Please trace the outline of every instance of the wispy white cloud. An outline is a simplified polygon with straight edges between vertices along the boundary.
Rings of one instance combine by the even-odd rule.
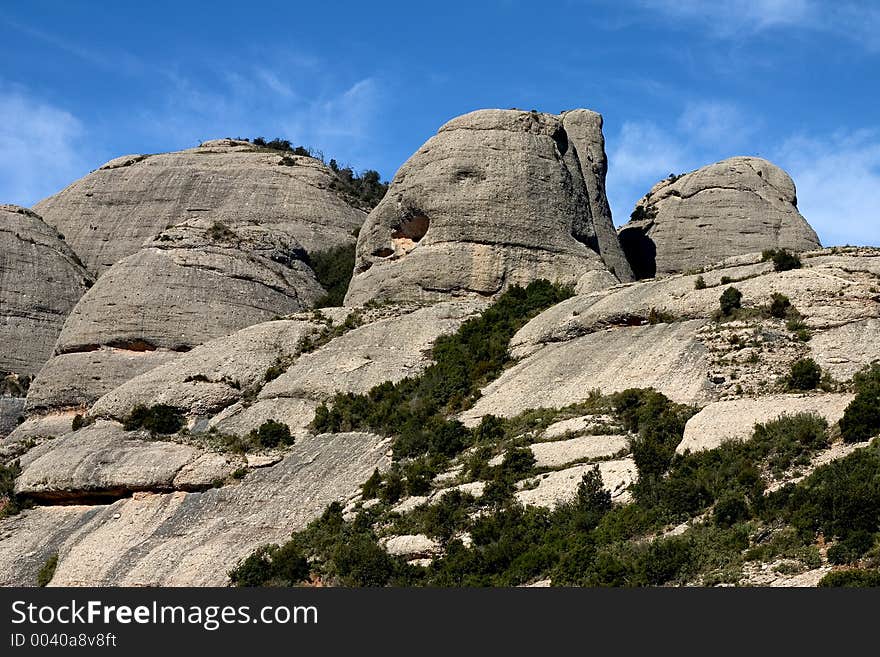
[[[812,21],[816,10],[815,3],[810,0],[727,0],[723,2],[707,2],[703,0],[642,0],[641,5],[680,18],[697,19],[711,23],[716,30],[724,33],[744,29],[761,30],[773,27],[802,24]]]
[[[95,67],[109,71],[131,73],[143,72],[144,66],[139,59],[127,51],[114,50],[112,52],[96,46],[85,46],[72,39],[68,38],[0,16],[0,22],[17,31],[52,48],[62,51]]]
[[[827,245],[841,244],[880,245],[880,213],[876,200],[880,189],[880,128],[823,135],[793,136],[763,144],[761,150],[764,155],[791,175],[798,189],[799,209]],[[678,119],[665,126],[649,121],[624,124],[619,132],[607,136],[609,164],[607,187],[609,199],[617,225],[625,223],[636,202],[657,182],[671,173],[682,173],[731,156],[753,153],[755,126],[760,126],[760,119],[747,115],[736,105],[715,101],[705,101],[685,106]]]
[[[831,33],[860,43],[871,50],[880,50],[880,8],[875,3],[844,0],[837,2],[822,2],[818,0],[726,0],[722,2],[710,2],[703,0],[635,0],[640,7],[651,10],[677,21],[682,20],[697,22],[712,35],[728,38],[736,38],[780,28],[801,28],[817,32]]]
[[[64,187],[89,169],[81,149],[84,130],[80,121],[68,111],[29,95],[22,89],[0,86],[0,202],[29,206]]]
[[[283,137],[297,144],[314,147],[341,162],[367,162],[366,148],[373,138],[374,126],[382,100],[381,84],[374,78],[366,78],[345,86],[332,83],[312,74],[310,65],[307,70],[255,67],[220,71],[206,79],[197,79],[171,71],[164,74],[167,87],[164,104],[144,110],[138,119],[140,131],[158,136],[158,143],[177,148],[190,147],[202,140],[226,136]]]
[[[877,201],[880,190],[880,130],[860,130],[850,133],[840,132],[827,136],[798,136],[790,138],[774,151],[776,162],[790,173],[797,186],[800,211],[817,231],[824,244],[831,245],[839,244],[880,245],[880,212]]]
[[[731,103],[718,101],[699,101],[688,104],[678,121],[678,130],[689,139],[706,146],[724,145],[730,148],[737,148],[755,132],[758,126],[758,120],[749,116],[737,105]]]

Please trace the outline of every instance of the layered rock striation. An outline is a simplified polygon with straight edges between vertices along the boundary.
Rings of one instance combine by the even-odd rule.
[[[363,222],[364,213],[348,204],[334,189],[338,182],[335,173],[316,159],[262,148],[241,140],[219,139],[205,142],[200,147],[176,152],[151,155],[130,155],[118,157],[35,206],[47,222],[65,235],[69,243],[92,272],[101,273],[123,258],[137,252],[144,243],[169,227],[191,219],[204,218],[231,226],[250,223],[287,234],[309,252],[324,250],[336,245],[354,242],[353,233]]]

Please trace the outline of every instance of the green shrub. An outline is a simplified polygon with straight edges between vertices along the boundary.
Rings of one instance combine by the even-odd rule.
[[[261,448],[274,448],[280,445],[287,446],[294,444],[294,439],[290,431],[289,426],[283,423],[270,419],[261,424],[259,428],[251,431],[249,437],[254,444]]]
[[[867,553],[873,546],[875,542],[875,534],[868,531],[858,531],[850,534],[843,540],[836,543],[828,549],[827,554],[828,559],[831,563],[838,564],[846,564],[853,563]]]
[[[804,359],[800,359],[792,363],[787,380],[788,387],[793,390],[812,390],[816,388],[820,382],[822,377],[821,367],[811,358]]]
[[[355,261],[355,243],[337,246],[323,251],[318,251],[307,254],[306,263],[312,268],[318,281],[327,293],[314,304],[316,308],[341,306],[348,288],[353,273]]]
[[[58,562],[58,553],[54,553],[47,558],[47,559],[40,569],[37,575],[37,586],[44,587],[48,585],[54,576]]]
[[[71,431],[77,431],[82,428],[85,424],[84,417],[80,414],[76,414],[73,418],[71,425]]]
[[[775,250],[775,249],[762,251],[762,261],[772,260],[773,262],[775,271],[780,272],[794,269],[801,268],[802,264],[800,258],[797,254],[788,251],[784,249]]]
[[[377,498],[381,489],[382,481],[382,476],[376,467],[371,475],[362,486],[362,497],[364,500]]]
[[[707,285],[702,275],[699,275],[695,281],[694,286],[695,290],[699,290],[706,289]]]
[[[769,495],[767,500],[768,510],[773,516],[780,516],[805,535],[810,536],[820,532],[828,538],[839,538],[845,540],[851,535],[860,532],[875,533],[880,531],[880,455],[880,445],[873,443],[868,447],[856,450],[846,457],[821,466],[796,486],[789,485]]]
[[[294,542],[289,542],[282,546],[273,544],[264,546],[256,550],[229,572],[229,577],[233,586],[244,587],[252,587],[272,585],[279,586],[293,586],[307,579],[310,571],[308,563]]]
[[[158,434],[167,435],[176,433],[182,429],[185,423],[183,414],[175,407],[164,404],[159,404],[151,407],[140,405],[134,407],[128,417],[124,419],[123,426],[126,431],[132,431],[142,428],[148,430],[152,434]]]
[[[434,361],[420,376],[405,379],[397,383],[386,382],[373,388],[365,394],[337,394],[330,406],[322,405],[316,411],[312,426],[316,432],[333,432],[364,430],[394,436],[393,447],[395,458],[416,457],[423,454],[452,456],[471,443],[472,434],[459,423],[445,417],[470,406],[486,383],[499,375],[509,361],[508,342],[515,332],[540,311],[571,296],[571,289],[536,280],[525,288],[514,286],[501,295],[496,302],[478,317],[466,321],[455,334],[438,337],[432,350]]]
[[[784,319],[792,309],[792,305],[788,297],[778,293],[774,293],[771,298],[771,303],[769,309],[770,316],[777,318]]]
[[[629,389],[613,395],[613,406],[616,414],[625,428],[631,432],[637,432],[637,436],[631,439],[630,444],[639,475],[640,482],[648,486],[663,475],[669,467],[675,454],[675,449],[682,439],[685,424],[695,410],[688,407],[676,404],[661,394],[651,389]]]
[[[839,423],[841,434],[845,442],[851,443],[864,441],[880,433],[880,386],[873,386],[858,392],[853,400],[847,407]]]
[[[805,465],[809,462],[809,457],[816,451],[827,447],[829,443],[827,420],[813,413],[798,413],[792,415],[784,414],[774,420],[755,426],[752,440],[749,446],[755,460],[766,461],[768,465],[775,473],[780,474],[794,464]]]
[[[721,498],[716,504],[713,510],[713,519],[716,524],[723,527],[730,527],[749,518],[750,514],[749,507],[744,495],[735,493],[730,493]]]
[[[208,235],[212,241],[219,242],[227,242],[236,240],[237,236],[235,232],[230,229],[227,225],[218,221],[214,221],[208,231]]]
[[[389,504],[393,504],[399,501],[404,494],[406,489],[405,482],[399,468],[395,467],[388,471],[383,479],[383,484],[378,494],[380,501]]]
[[[264,382],[267,383],[277,378],[286,372],[287,367],[279,358],[273,365],[269,366],[264,374]]]
[[[727,287],[720,297],[719,302],[722,316],[731,316],[735,310],[741,308],[742,294],[736,287]]]
[[[873,570],[851,569],[849,570],[840,570],[832,571],[827,574],[819,581],[818,586],[823,587],[845,587],[849,588],[858,587],[880,587],[880,570]]]
[[[19,461],[15,460],[8,464],[0,464],[0,519],[14,515],[20,511],[21,507],[14,492],[15,480],[22,472]]]
[[[498,443],[505,437],[504,422],[499,418],[491,414],[482,417],[480,423],[473,429],[473,443],[480,445],[494,445]]]

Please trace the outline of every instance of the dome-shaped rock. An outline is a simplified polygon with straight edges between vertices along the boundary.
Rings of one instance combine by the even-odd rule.
[[[359,234],[355,272],[345,302],[356,306],[372,299],[413,300],[437,300],[453,295],[494,295],[514,284],[524,284],[539,278],[574,284],[588,271],[607,272],[607,285],[631,279],[631,272],[616,238],[604,189],[606,165],[601,115],[583,109],[557,115],[517,110],[479,110],[449,121],[400,168],[382,202],[371,213]]]
[[[325,293],[310,268],[301,261],[303,247],[286,234],[248,223],[230,226],[201,219],[187,221],[158,235],[134,255],[128,256],[106,271],[77,305],[66,322],[57,342],[54,358],[47,363],[30,388],[27,407],[31,411],[87,405],[124,382],[173,358],[176,352],[187,351],[194,346],[275,317],[309,308]]]
[[[620,242],[637,278],[688,271],[717,263],[729,257],[771,249],[805,251],[821,247],[817,235],[798,211],[795,185],[786,172],[766,160],[752,157],[733,157],[677,177],[673,176],[658,183],[637,204],[630,221],[619,230]]]
[[[228,224],[254,221],[260,225],[288,233],[309,252],[353,242],[352,234],[363,222],[365,214],[349,205],[334,189],[338,181],[334,172],[314,158],[284,153],[239,140],[222,139],[205,142],[199,148],[154,155],[130,155],[117,158],[34,206],[46,222],[60,230],[91,271],[100,273],[121,259],[138,251],[143,243],[167,227],[195,217]]]

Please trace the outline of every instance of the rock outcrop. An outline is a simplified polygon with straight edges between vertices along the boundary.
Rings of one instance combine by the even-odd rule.
[[[361,483],[377,468],[384,470],[390,463],[387,440],[370,434],[352,433],[301,437],[276,465],[251,471],[236,484],[199,492],[157,493],[142,491],[110,504],[66,506],[41,506],[0,522],[0,586],[34,586],[37,573],[50,555],[58,554],[58,565],[51,583],[60,586],[104,585],[123,586],[215,586],[228,584],[227,572],[241,559],[266,542],[284,542],[294,530],[302,528],[334,501],[345,501],[357,495]],[[113,473],[105,465],[102,476],[109,477]]]
[[[370,214],[359,235],[355,271],[345,303],[356,306],[371,300],[438,300],[454,295],[495,295],[507,287],[540,278],[574,284],[587,272],[601,273],[605,286],[632,278],[614,232],[604,188],[606,165],[601,115],[580,109],[557,116],[516,110],[481,110],[450,120],[399,169],[383,201]]]
[[[817,235],[798,211],[795,184],[785,172],[766,160],[752,157],[733,157],[677,177],[671,177],[658,183],[637,204],[631,220],[619,230],[620,242],[637,278],[690,271],[719,262],[727,257],[771,249],[802,251],[821,248]]]
[[[202,451],[192,446],[150,439],[146,432],[126,432],[115,422],[100,422],[81,430],[45,443],[28,451],[20,460],[23,471],[16,481],[16,492],[33,499],[51,503],[81,502],[93,499],[127,497],[138,491],[165,491],[207,488],[222,480],[244,464],[244,458]]]
[[[275,234],[286,234],[308,252],[324,250],[337,245],[353,242],[353,232],[363,223],[364,213],[350,206],[334,189],[338,179],[331,170],[315,159],[258,147],[245,141],[220,139],[202,143],[200,147],[176,152],[151,155],[130,155],[117,158],[35,206],[47,223],[59,230],[91,271],[101,273],[123,258],[136,253],[145,242],[170,226],[198,218],[231,226],[253,224],[269,229]]]
[[[244,327],[306,309],[325,293],[311,270],[302,260],[301,246],[282,231],[277,232],[259,225],[237,224],[232,227],[196,218],[162,232],[135,254],[121,260],[103,274],[71,312],[55,345],[55,357],[48,362],[32,384],[27,405],[30,412],[86,405],[135,376],[161,364],[203,342],[229,334]]]
[[[607,290],[574,296],[533,318],[511,339],[511,353],[520,360],[482,390],[481,398],[459,418],[470,426],[488,414],[510,417],[529,409],[561,407],[586,400],[594,388],[605,394],[631,387],[653,387],[677,402],[704,406],[715,401],[763,396],[784,389],[791,362],[810,356],[843,381],[876,358],[876,349],[870,345],[880,314],[876,285],[880,253],[877,249],[850,249],[845,255],[826,250],[803,258],[803,268],[775,273],[771,264],[758,262],[722,265],[701,274],[706,287],[696,286],[697,275],[677,275],[619,286]],[[805,343],[782,319],[771,317],[767,310],[775,293],[788,297],[812,339]],[[741,291],[747,319],[717,322],[720,295],[732,283]]]
[[[745,441],[753,436],[755,424],[769,422],[782,416],[806,413],[818,415],[832,425],[840,420],[846,408],[853,398],[852,394],[777,394],[754,398],[745,398],[718,402],[708,405],[690,419],[686,425],[682,441],[677,447],[677,453],[696,452],[712,449],[728,441]]]
[[[77,256],[54,229],[48,225],[35,213],[27,209],[10,205],[0,205],[0,346],[0,374],[11,373],[26,376],[34,376],[51,355],[53,347],[67,315],[93,282],[92,276],[84,269]]]

